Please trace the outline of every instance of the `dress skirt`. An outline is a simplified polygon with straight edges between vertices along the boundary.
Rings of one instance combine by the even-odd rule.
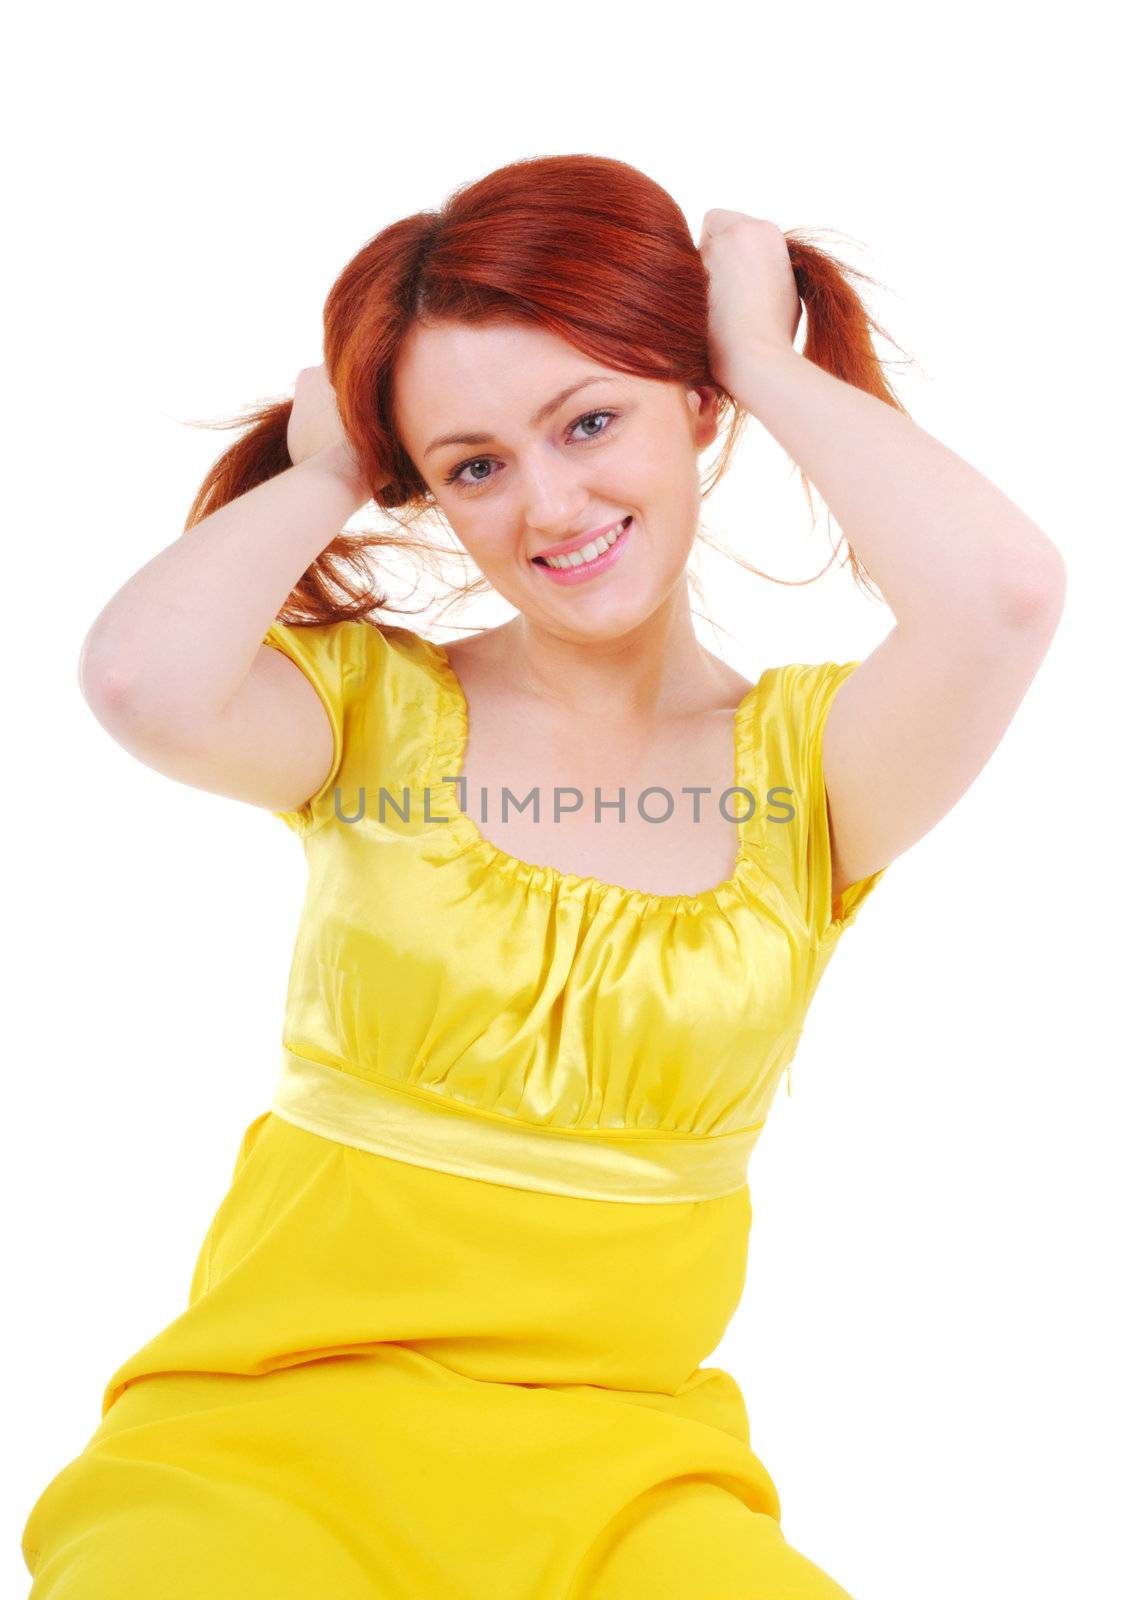
[[[104,1389],[102,1422],[86,1446],[44,1489],[27,1518],[22,1547],[38,1600],[420,1600],[847,1600],[845,1590],[785,1541],[775,1485],[751,1447],[744,1399],[729,1373],[700,1363],[719,1341],[744,1287],[751,1205],[747,1184],[719,1197],[636,1205],[530,1190],[395,1159],[301,1128],[270,1109],[245,1130],[230,1187],[201,1246],[186,1310],[117,1369]]]

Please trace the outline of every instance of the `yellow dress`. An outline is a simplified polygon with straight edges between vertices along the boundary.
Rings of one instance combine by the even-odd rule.
[[[776,1485],[751,1447],[744,1400],[731,1374],[701,1364],[718,1344],[743,1292],[751,1214],[746,1165],[836,942],[885,868],[832,898],[821,737],[831,698],[857,662],[767,668],[734,714],[726,817],[742,817],[734,875],[700,895],[649,894],[518,860],[489,843],[457,803],[468,707],[444,649],[405,627],[349,622],[312,628],[271,627],[266,639],[303,669],[328,709],[335,737],[333,769],[316,797],[281,818],[304,842],[309,878],[289,982],[275,1101],[244,1131],[229,1188],[202,1243],[184,1311],[116,1369],[104,1389],[101,1422],[83,1450],[44,1487],[27,1518],[22,1547],[37,1600],[670,1600],[845,1600],[845,1591],[785,1540]]]

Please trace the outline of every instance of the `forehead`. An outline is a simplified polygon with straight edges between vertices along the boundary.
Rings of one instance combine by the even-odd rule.
[[[403,341],[395,369],[394,408],[400,430],[421,450],[433,435],[462,428],[488,428],[501,424],[523,427],[534,412],[561,389],[592,376],[618,380],[633,388],[655,387],[592,359],[555,334],[541,328],[517,323],[415,323]]]
[[[418,382],[434,376],[444,380],[470,380],[473,374],[482,371],[494,375],[519,367],[582,368],[610,373],[611,369],[593,361],[561,337],[538,326],[515,322],[471,323],[442,321],[414,324],[404,339],[398,361],[398,375]]]

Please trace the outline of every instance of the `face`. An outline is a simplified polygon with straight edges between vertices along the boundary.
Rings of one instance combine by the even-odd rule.
[[[395,418],[402,443],[460,542],[492,586],[526,617],[570,638],[607,638],[633,629],[671,599],[681,583],[697,530],[700,505],[698,454],[716,438],[716,391],[635,378],[594,362],[561,338],[523,323],[476,325],[447,322],[413,326],[403,344],[395,376]],[[611,540],[627,518],[625,532],[593,566],[554,573],[533,558],[561,543]]]

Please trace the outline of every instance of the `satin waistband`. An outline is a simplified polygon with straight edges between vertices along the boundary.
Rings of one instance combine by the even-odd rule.
[[[763,1124],[721,1135],[661,1135],[640,1130],[579,1130],[547,1128],[441,1101],[437,1094],[402,1089],[311,1060],[282,1046],[281,1071],[271,1108],[279,1117],[309,1132],[397,1160],[487,1182],[573,1197],[639,1203],[668,1203],[712,1199],[734,1193],[746,1185],[748,1157]]]

